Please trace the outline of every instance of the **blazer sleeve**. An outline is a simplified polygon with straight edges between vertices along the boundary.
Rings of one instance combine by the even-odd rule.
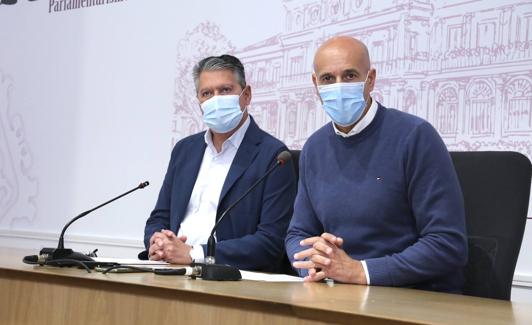
[[[149,240],[154,233],[163,229],[170,229],[170,209],[172,193],[172,185],[175,174],[175,159],[178,149],[177,144],[172,152],[169,164],[159,194],[156,204],[147,221],[146,222],[144,234],[144,244],[146,249],[149,249]]]

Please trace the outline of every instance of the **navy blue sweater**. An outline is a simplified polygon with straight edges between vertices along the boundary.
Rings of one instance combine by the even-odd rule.
[[[396,286],[405,286],[437,291],[460,292],[463,284],[462,271],[467,259],[467,246],[463,197],[450,156],[443,142],[433,127],[427,122],[415,116],[379,105],[378,112],[370,125],[357,135],[347,138],[336,135],[330,123],[318,130],[307,141],[300,156],[300,177],[294,212],[286,240],[287,253],[293,263],[293,254],[304,249],[298,244],[302,239],[328,232],[344,239],[343,249],[354,259],[366,261],[371,285]],[[300,271],[300,275],[305,275],[306,271]]]

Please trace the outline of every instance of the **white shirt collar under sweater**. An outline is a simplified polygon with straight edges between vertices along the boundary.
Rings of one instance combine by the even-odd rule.
[[[378,108],[378,103],[372,99],[372,103],[369,108],[367,112],[357,124],[347,134],[339,130],[333,122],[331,122],[333,126],[335,133],[340,136],[346,138],[353,136],[359,133],[367,127],[373,120],[377,112]]]

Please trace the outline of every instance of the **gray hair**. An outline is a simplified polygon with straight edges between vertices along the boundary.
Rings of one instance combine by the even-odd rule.
[[[193,69],[193,76],[196,92],[198,92],[199,82],[199,78],[200,74],[204,71],[210,71],[229,70],[233,72],[236,79],[243,90],[246,86],[245,73],[243,65],[239,59],[231,55],[225,54],[226,55],[208,57],[203,59],[196,64]]]

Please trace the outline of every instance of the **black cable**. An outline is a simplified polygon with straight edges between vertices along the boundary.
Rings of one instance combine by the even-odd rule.
[[[89,273],[91,273],[90,269],[86,264],[81,261],[80,261],[73,259],[57,259],[40,262],[38,261],[38,257],[39,256],[35,255],[24,256],[23,261],[24,263],[32,265],[38,265],[59,266],[71,266],[72,263],[77,265],[83,268]],[[70,265],[66,264],[60,264],[63,263],[70,263]]]
[[[103,274],[105,274],[112,270],[117,269],[130,269],[135,270],[141,272],[153,272],[153,270],[149,268],[133,266],[129,265],[115,265],[105,269],[102,273]]]
[[[186,268],[173,269],[175,268],[164,268],[156,269],[144,267],[140,267],[128,265],[115,264],[105,269],[101,274],[105,274],[115,269],[129,269],[141,272],[148,272],[153,273],[159,275],[186,275]],[[38,255],[30,255],[23,258],[23,262],[27,264],[35,265],[62,266],[72,266],[70,265],[61,265],[61,263],[73,263],[79,265],[85,269],[89,273],[91,273],[90,269],[87,265],[87,263],[92,264],[96,262],[84,262],[72,259],[59,259],[51,260],[43,262],[38,262]],[[191,265],[203,265],[200,263],[194,263]]]
[[[153,269],[155,270],[153,272],[158,275],[186,275],[186,269],[184,268],[175,269],[173,268],[161,268],[157,269]]]
[[[55,259],[53,260],[46,261],[42,264],[52,266],[70,266],[68,265],[61,265],[61,263],[73,263],[78,265],[82,267],[89,273],[91,273],[90,269],[86,264],[81,261],[80,261],[73,259]]]

